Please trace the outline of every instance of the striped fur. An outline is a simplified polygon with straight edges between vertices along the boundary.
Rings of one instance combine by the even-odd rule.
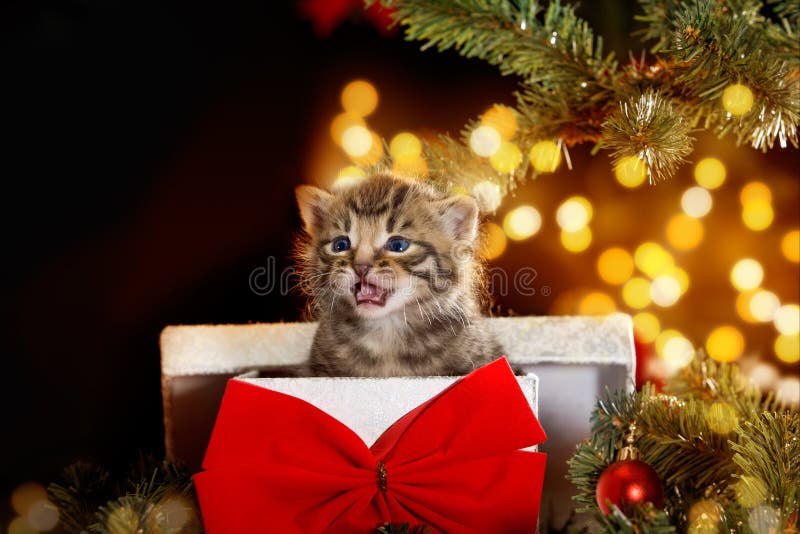
[[[310,296],[310,316],[320,322],[310,356],[311,374],[327,376],[382,376],[463,374],[484,363],[502,355],[502,348],[488,332],[479,312],[479,296],[483,281],[483,272],[476,254],[478,211],[474,198],[463,196],[448,198],[425,184],[407,181],[387,175],[376,175],[347,189],[331,194],[310,186],[298,187],[297,196],[306,235],[298,242],[297,255],[302,274],[302,287]],[[359,304],[356,296],[360,284],[371,284],[387,296],[383,306]],[[401,237],[410,244],[404,252],[387,251],[386,244],[389,237]],[[349,238],[350,250],[336,252],[333,248],[337,238]],[[363,278],[356,274],[355,264],[369,269]]]

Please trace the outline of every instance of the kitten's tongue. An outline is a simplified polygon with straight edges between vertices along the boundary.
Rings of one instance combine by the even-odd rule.
[[[358,288],[355,296],[358,304],[365,303],[379,304],[383,305],[385,301],[386,291],[376,286],[366,283],[361,283]]]

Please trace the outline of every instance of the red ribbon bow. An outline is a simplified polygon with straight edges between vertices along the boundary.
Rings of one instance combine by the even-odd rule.
[[[347,426],[303,400],[233,379],[228,384],[201,471],[194,478],[207,533],[351,534],[372,532],[383,522],[429,525],[435,532],[483,534],[534,533],[536,526],[546,455],[521,449],[543,442],[546,437],[505,359],[500,359],[473,372],[398,420],[370,448]]]

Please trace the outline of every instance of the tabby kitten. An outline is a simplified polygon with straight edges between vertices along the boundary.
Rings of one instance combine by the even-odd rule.
[[[311,374],[327,376],[462,375],[504,353],[479,314],[479,290],[482,283],[482,270],[476,255],[478,205],[470,196],[447,197],[429,186],[381,174],[333,194],[311,186],[298,186],[296,193],[306,236],[297,246],[303,286],[311,297],[311,316],[319,322],[310,355]]]

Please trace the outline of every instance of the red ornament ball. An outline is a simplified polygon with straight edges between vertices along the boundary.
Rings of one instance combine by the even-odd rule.
[[[596,491],[597,503],[603,514],[608,514],[610,510],[609,501],[622,510],[626,505],[650,502],[658,508],[662,508],[664,495],[662,483],[654,469],[645,462],[638,460],[626,460],[614,463],[605,469],[598,480]]]

